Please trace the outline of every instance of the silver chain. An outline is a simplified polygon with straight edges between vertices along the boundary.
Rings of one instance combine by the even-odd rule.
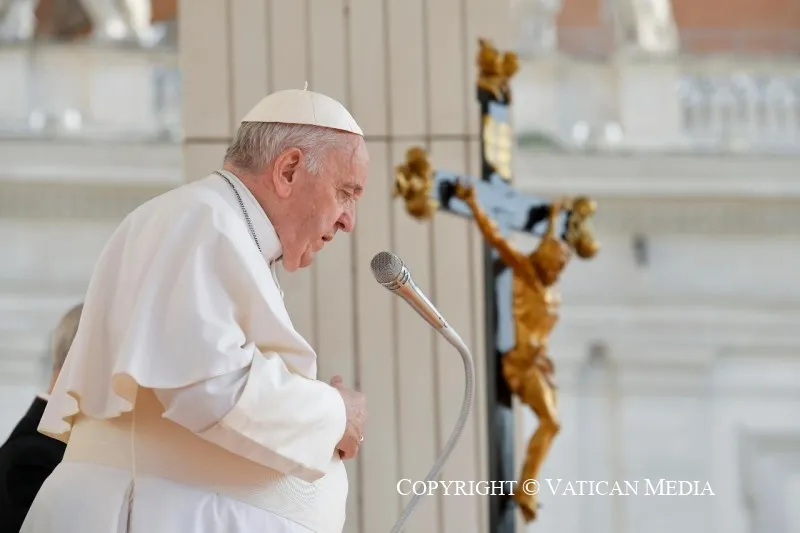
[[[227,176],[218,171],[213,172],[221,177],[229,184],[237,198],[238,202],[240,206],[252,237],[259,251],[263,254],[263,252],[261,248],[255,232],[254,227],[249,216],[241,197],[238,191],[234,185]]]

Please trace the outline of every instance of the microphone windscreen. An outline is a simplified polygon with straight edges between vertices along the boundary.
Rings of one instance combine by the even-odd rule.
[[[402,271],[403,267],[403,262],[395,255],[389,252],[383,251],[376,254],[371,261],[371,268],[374,276],[379,283],[383,284],[388,283],[396,279]]]

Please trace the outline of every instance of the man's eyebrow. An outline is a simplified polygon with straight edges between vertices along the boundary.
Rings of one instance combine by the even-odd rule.
[[[344,188],[352,189],[351,190],[356,193],[360,193],[363,192],[363,186],[357,183],[349,182],[351,183],[348,183],[344,184]]]

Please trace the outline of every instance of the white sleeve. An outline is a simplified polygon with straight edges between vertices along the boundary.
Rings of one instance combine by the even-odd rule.
[[[239,401],[246,385],[249,373],[249,368],[244,368],[230,373],[177,389],[157,389],[153,391],[165,409],[163,416],[194,433],[202,433],[221,421],[225,415],[232,410]]]
[[[333,387],[313,380],[306,380],[305,386],[311,388],[315,384],[319,385],[319,396],[306,403],[298,393],[301,386],[295,381],[302,378],[289,372],[278,355],[273,353],[267,355],[257,354],[250,367],[176,389],[155,389],[155,394],[165,408],[163,416],[184,427],[206,440],[253,461],[308,481],[313,481],[323,476],[330,461],[336,452],[335,447],[345,430],[346,414],[342,397]]]

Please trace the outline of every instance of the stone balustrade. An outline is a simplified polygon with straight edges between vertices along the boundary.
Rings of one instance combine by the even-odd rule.
[[[667,54],[646,54],[631,47],[613,52],[614,35],[598,31],[591,32],[561,32],[553,52],[523,52],[523,65],[515,80],[516,126],[521,142],[550,148],[613,151],[775,154],[800,153],[800,37],[777,33],[771,37],[730,33],[681,32],[681,50]],[[708,52],[708,48],[724,39],[731,41],[725,52]]]
[[[0,101],[0,138],[52,138],[85,141],[140,141],[179,142],[182,136],[180,74],[176,50],[169,48],[154,48],[148,49],[117,45],[27,42],[16,44],[4,44],[0,49],[0,71],[3,81],[3,97]]]

